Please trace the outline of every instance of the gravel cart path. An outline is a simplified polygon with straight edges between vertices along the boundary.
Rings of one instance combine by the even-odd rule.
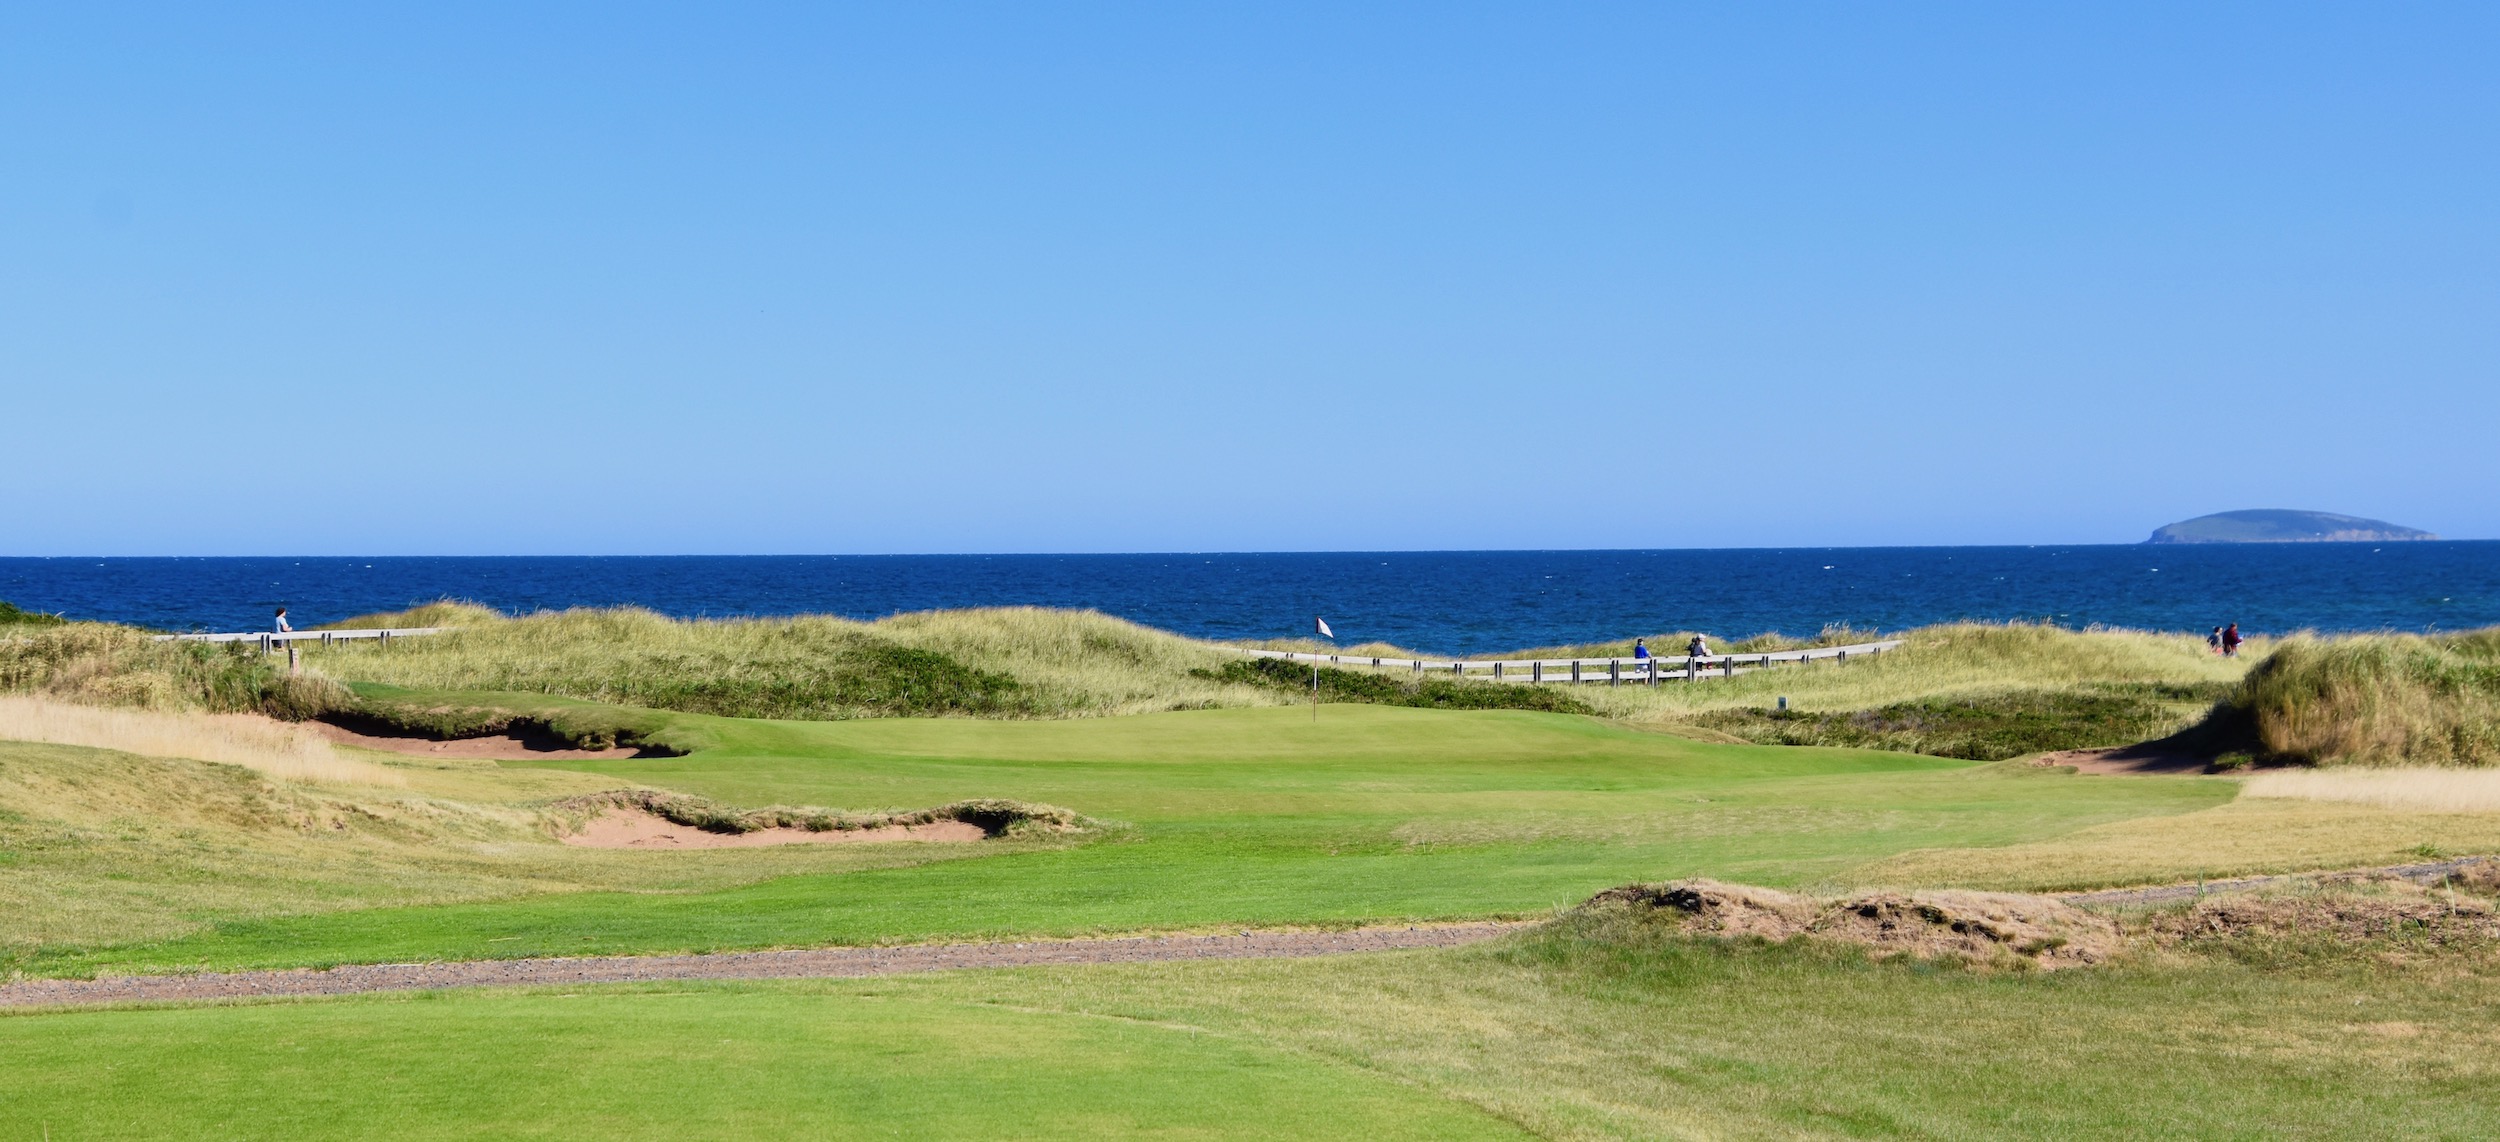
[[[1143,937],[685,955],[526,959],[342,966],[337,968],[109,977],[92,980],[34,980],[0,986],[0,1008],[121,1002],[302,996],[480,986],[580,984],[711,979],[843,978],[932,971],[1046,965],[1294,957],[1455,946],[1485,940],[1528,926],[1518,921],[1308,932],[1245,932],[1223,935]]]

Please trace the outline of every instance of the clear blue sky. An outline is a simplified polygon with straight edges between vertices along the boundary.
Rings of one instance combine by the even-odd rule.
[[[2169,520],[2235,507],[2307,507],[2371,515],[2460,537],[2500,537],[2500,8],[2487,4],[1284,5],[13,5],[0,12],[0,554],[895,552],[1590,547],[2130,542]]]

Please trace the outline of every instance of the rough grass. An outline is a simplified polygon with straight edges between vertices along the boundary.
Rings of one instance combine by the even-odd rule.
[[[0,639],[0,693],[35,694],[86,703],[163,710],[193,709],[214,712],[259,712],[290,719],[310,717],[347,702],[347,692],[317,670],[288,675],[283,655],[262,656],[252,644],[157,641],[135,627],[79,622],[37,628],[15,637]]]
[[[25,695],[0,695],[0,739],[95,747],[160,757],[185,758],[243,766],[267,776],[284,780],[399,786],[407,784],[404,774],[367,761],[343,756],[323,739],[300,726],[253,715],[92,707]]]
[[[1350,670],[1272,658],[1227,661],[1219,670],[1194,669],[1194,677],[1237,685],[1262,686],[1309,699],[1316,688],[1319,701],[1450,709],[1512,709],[1581,714],[1594,712],[1567,688],[1534,686],[1434,677],[1405,677],[1368,670]]]
[[[2177,882],[2199,878],[2302,873],[2328,869],[2397,865],[2439,856],[2500,853],[2500,812],[2427,812],[2351,802],[2243,797],[2199,811],[2100,823],[2053,837],[1997,845],[1922,848],[1858,865],[1831,878],[1836,885],[1946,886],[2019,891],[2062,891]],[[2173,780],[2230,783],[2230,778],[2087,778],[2083,781]]]
[[[28,612],[4,600],[0,600],[0,628],[58,626],[67,622],[62,616],[40,612]]]
[[[1690,718],[1692,724],[1758,743],[1889,749],[1982,761],[2002,760],[2036,752],[2124,745],[2165,736],[2184,727],[2228,689],[2224,683],[2134,683],[2084,684],[2065,689],[2026,689],[1930,698],[1853,711],[1730,709],[1706,711]]]
[[[711,892],[783,876],[881,868],[966,856],[962,846],[792,846],[679,854],[574,848],[555,842],[552,829],[571,818],[557,803],[629,784],[603,775],[499,766],[485,761],[399,759],[367,754],[359,763],[389,773],[398,784],[304,782],[237,765],[67,745],[0,741],[0,979],[35,962],[109,946],[182,937],[246,918],[605,891]],[[1010,854],[1052,844],[1044,830],[1008,830],[1012,837],[984,851]],[[500,951],[490,936],[479,951]]]
[[[342,678],[424,690],[532,692],[659,709],[740,717],[821,719],[914,715],[1020,718],[1122,714],[1223,705],[1268,705],[1286,701],[1267,688],[1209,680],[1189,673],[1235,658],[1222,650],[1091,612],[1005,608],[901,615],[871,623],[816,616],[779,619],[676,620],[638,609],[577,610],[504,619],[465,611],[457,615],[367,615],[358,624],[395,625],[418,618],[461,619],[455,632],[378,644],[340,644],[318,651],[323,668]]]
[[[2486,766],[2500,763],[2500,627],[2448,636],[2377,635],[2288,641],[2267,656],[2189,739],[2211,751],[2244,750],[2272,760],[2325,765],[2417,766],[2432,765]]]

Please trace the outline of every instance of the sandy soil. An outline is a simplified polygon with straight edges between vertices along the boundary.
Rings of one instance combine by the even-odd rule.
[[[624,758],[640,756],[644,752],[631,746],[592,751],[509,734],[438,740],[423,737],[370,734],[323,722],[313,722],[308,724],[333,743],[422,757],[503,760]]]
[[[2034,760],[2033,764],[2044,767],[2073,767],[2082,774],[2099,775],[2168,775],[2205,773],[2208,765],[2207,759],[2186,754],[2166,752],[2142,745],[2124,747],[2062,751],[2048,754]]]
[[[979,827],[959,820],[869,829],[815,831],[793,828],[774,828],[745,833],[716,833],[678,824],[640,809],[608,809],[589,822],[581,832],[560,838],[567,845],[598,848],[680,849],[732,848],[798,844],[845,844],[902,841],[965,842],[984,840],[986,833]]]
[[[1244,932],[1233,934],[686,955],[512,960],[343,966],[339,968],[31,981],[0,985],[0,1007],[58,1006],[118,1002],[299,996],[500,985],[556,985],[701,979],[840,978],[935,971],[1045,965],[1295,957],[1453,946],[1489,939],[1527,926],[1521,923],[1487,922],[1320,932]]]

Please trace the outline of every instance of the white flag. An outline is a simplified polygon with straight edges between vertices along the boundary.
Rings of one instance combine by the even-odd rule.
[[[1322,637],[1333,639],[1333,632],[1323,618],[1315,617],[1315,623],[1318,634]]]

